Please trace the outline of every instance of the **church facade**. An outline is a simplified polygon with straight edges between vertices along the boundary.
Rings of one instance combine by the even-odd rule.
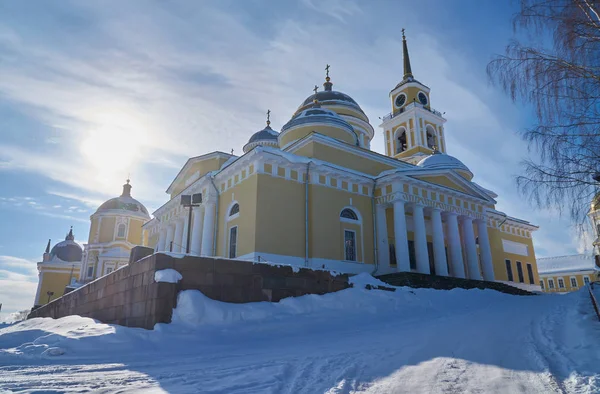
[[[404,77],[389,93],[391,112],[382,118],[381,126],[385,140],[385,154],[376,153],[369,148],[376,131],[362,109],[352,97],[334,89],[328,71],[323,89],[306,98],[279,133],[272,129],[268,117],[266,127],[251,136],[240,157],[217,151],[189,159],[168,188],[169,200],[154,212],[154,217],[143,225],[147,245],[158,251],[251,260],[329,269],[350,273],[368,272],[376,275],[394,272],[413,272],[494,281],[506,281],[539,289],[539,279],[532,239],[536,226],[495,209],[497,194],[473,182],[474,173],[460,161],[447,153],[445,122],[443,115],[431,106],[430,88],[415,79],[412,73],[406,40],[403,36]],[[181,201],[188,202],[192,195],[200,196],[191,215]]]
[[[82,246],[75,242],[75,238],[71,228],[64,241],[58,243],[50,250],[51,241],[49,240],[41,262],[37,263],[38,275],[38,286],[34,303],[34,307],[38,307],[58,298],[73,289],[107,274],[127,264],[129,260],[130,252],[133,247],[144,244],[142,228],[143,224],[150,220],[147,209],[138,201],[131,197],[131,186],[128,179],[123,188],[122,194],[103,203],[90,218],[90,229],[87,243]]]

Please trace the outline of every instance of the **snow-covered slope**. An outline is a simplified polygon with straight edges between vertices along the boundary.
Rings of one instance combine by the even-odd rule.
[[[600,327],[584,290],[573,294],[518,297],[487,290],[438,290],[400,288],[395,292],[371,291],[355,288],[332,294],[286,299],[279,303],[225,304],[208,299],[196,291],[181,292],[173,324],[159,325],[152,331],[105,325],[86,318],[36,319],[0,328],[0,389],[29,392],[38,390],[55,391],[133,392],[216,393],[461,393],[465,392],[506,393],[600,392]]]

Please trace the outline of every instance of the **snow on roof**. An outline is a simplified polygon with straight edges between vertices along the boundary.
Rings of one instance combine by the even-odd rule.
[[[577,271],[587,271],[595,269],[594,260],[592,255],[582,254],[577,255],[559,256],[544,258],[537,258],[538,273],[542,274],[546,274]]]

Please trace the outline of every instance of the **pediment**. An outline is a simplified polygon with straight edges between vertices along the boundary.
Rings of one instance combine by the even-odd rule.
[[[492,200],[491,196],[484,193],[478,188],[470,182],[458,175],[451,172],[443,174],[419,175],[412,175],[411,177],[428,183],[440,186],[464,193],[478,198],[482,198],[486,200]]]

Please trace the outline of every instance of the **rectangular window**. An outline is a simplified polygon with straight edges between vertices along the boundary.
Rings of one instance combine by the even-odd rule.
[[[533,272],[532,265],[528,263],[527,266],[527,270],[529,279],[529,283],[533,285],[534,283],[534,276]]]
[[[347,261],[356,261],[356,234],[354,231],[346,230],[344,232],[344,259]]]
[[[565,281],[561,278],[558,278],[558,287],[562,289],[563,288],[565,287],[564,282]]]
[[[540,280],[540,286],[543,291],[544,289],[544,281],[542,280]]]
[[[235,258],[237,253],[237,226],[235,226],[230,228],[229,243],[229,258]]]
[[[552,279],[548,279],[548,287],[549,289],[553,289],[555,288],[554,284],[554,280]]]
[[[524,276],[522,267],[522,263],[518,261],[516,262],[517,266],[518,278],[520,283],[524,283]]]
[[[584,283],[585,285],[589,285],[590,281],[589,277],[585,276],[584,277]]]
[[[108,274],[112,272],[113,270],[113,268],[107,268],[106,270],[106,274]]]
[[[513,273],[512,268],[511,261],[508,259],[505,260],[506,269],[507,273],[508,281],[514,281]]]
[[[93,276],[93,268],[94,270],[93,266],[89,266],[91,267],[88,267],[87,276],[89,278]]]
[[[571,277],[570,279],[571,285],[571,287],[575,288],[579,287],[577,285],[577,281],[575,277]]]

